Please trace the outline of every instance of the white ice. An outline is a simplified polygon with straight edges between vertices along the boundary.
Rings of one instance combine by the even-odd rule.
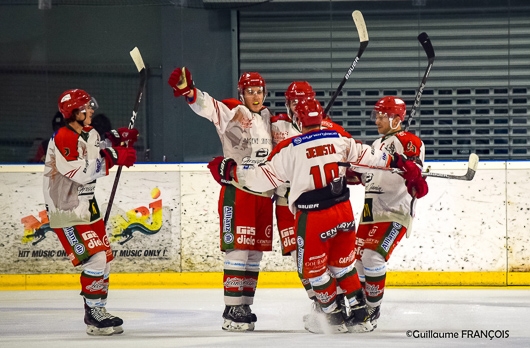
[[[223,304],[222,289],[172,290],[113,290],[109,291],[108,312],[124,318],[124,334],[107,337],[95,337],[86,335],[83,317],[82,300],[77,291],[0,291],[0,348],[65,347],[71,348],[96,347],[116,348],[211,347],[247,348],[336,347],[398,348],[403,347],[530,347],[530,291],[526,288],[390,288],[386,290],[377,329],[373,333],[353,334],[319,335],[306,332],[303,327],[302,316],[310,311],[310,301],[302,289],[258,289],[253,310],[258,318],[255,332],[236,333],[221,331]],[[459,338],[425,338],[437,335],[455,335]],[[407,337],[407,330],[415,331],[419,338]],[[474,337],[481,334],[493,337]],[[494,338],[503,334],[504,338]],[[466,337],[461,337],[464,330]]]

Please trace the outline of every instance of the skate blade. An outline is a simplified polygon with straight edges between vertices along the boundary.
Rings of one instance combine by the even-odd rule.
[[[114,326],[113,329],[113,334],[120,334],[124,332],[123,328],[121,327],[123,326]]]
[[[375,329],[374,328],[371,322],[362,322],[364,323],[360,323],[350,326],[347,327],[347,328],[350,333],[362,333],[371,332]]]
[[[237,323],[233,321],[229,324],[231,325],[225,330],[232,332],[237,332],[254,331],[255,326],[254,323]]]
[[[91,325],[87,325],[86,333],[89,335],[94,336],[109,336],[114,334],[114,329],[113,327],[99,328],[96,327]]]

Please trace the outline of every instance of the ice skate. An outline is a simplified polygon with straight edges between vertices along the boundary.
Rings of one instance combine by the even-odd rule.
[[[315,312],[311,313],[308,319],[304,324],[304,328],[308,331],[313,333],[322,334],[333,334],[349,332],[347,328],[343,319],[341,309],[337,308],[330,313],[319,312]]]
[[[222,325],[223,330],[239,332],[237,331],[253,331],[255,326],[252,320],[252,315],[245,310],[244,305],[237,305],[235,306],[225,306],[225,309],[223,313],[223,317],[224,321]],[[254,314],[254,319],[256,319],[255,316]]]
[[[105,307],[102,307],[103,312],[104,312],[107,317],[107,318],[111,320],[113,325],[114,334],[120,334],[124,331],[122,327],[123,321],[121,318],[114,316],[111,314],[107,312]]]
[[[318,316],[318,315],[323,313],[322,310],[320,303],[315,299],[313,299],[311,311],[309,314],[305,314],[303,317],[303,320],[304,324],[310,320],[312,320],[312,317]]]
[[[99,336],[108,336],[113,335],[114,331],[113,321],[108,317],[108,315],[103,307],[90,307],[85,304],[85,312],[84,321],[87,326],[86,332],[88,335]]]
[[[373,307],[369,307],[368,305],[368,312],[370,316],[370,320],[374,330],[375,329],[377,328],[377,321],[380,316],[380,306]]]
[[[374,330],[373,326],[370,319],[370,315],[367,307],[364,301],[358,304],[351,308],[351,313],[349,317],[345,320],[346,326],[349,332],[356,333],[361,333],[370,332]]]
[[[250,315],[251,323],[255,323],[257,321],[257,317],[251,310],[250,305],[243,305],[243,308],[247,314],[248,315]]]

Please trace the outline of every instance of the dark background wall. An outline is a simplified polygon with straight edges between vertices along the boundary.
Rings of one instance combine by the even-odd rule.
[[[37,0],[0,0],[0,163],[25,163],[42,139],[50,137],[52,117],[57,110],[57,97],[68,88],[84,88],[98,100],[101,112],[108,114],[115,128],[128,124],[138,87],[138,74],[128,52],[137,45],[149,70],[148,85],[135,126],[140,130],[141,140],[137,146],[141,162],[203,162],[221,153],[220,141],[210,122],[195,115],[182,99],[175,99],[166,81],[174,67],[185,65],[192,71],[196,86],[219,99],[236,96],[235,82],[242,71],[261,71],[270,86],[268,101],[274,112],[283,111],[283,90],[293,79],[307,79],[315,86],[320,102],[327,102],[354,57],[358,43],[350,14],[353,9],[362,10],[366,18],[371,42],[354,74],[354,82],[348,82],[331,115],[363,140],[375,137],[366,114],[379,96],[389,93],[406,94],[407,101],[412,100],[425,65],[424,55],[414,38],[420,31],[427,30],[436,40],[434,45],[437,57],[422,104],[424,121],[419,123],[423,138],[434,150],[429,159],[465,159],[468,153],[481,147],[487,160],[490,148],[500,145],[508,148],[494,155],[492,151],[490,159],[513,159],[509,146],[520,147],[517,159],[530,159],[526,140],[530,125],[527,121],[530,73],[530,6],[526,0],[467,0],[307,1],[247,1],[216,2],[204,0],[51,0],[51,9],[41,10]],[[459,127],[467,127],[465,135],[465,152],[458,152]],[[446,144],[451,144],[444,157],[439,157]],[[486,91],[486,97],[475,94]]]

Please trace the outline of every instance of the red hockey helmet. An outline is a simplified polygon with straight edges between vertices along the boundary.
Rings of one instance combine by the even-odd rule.
[[[404,121],[406,112],[406,106],[405,102],[401,99],[397,97],[391,96],[386,96],[377,101],[371,115],[371,119],[374,121],[379,114],[384,114],[390,118],[399,117],[400,121]]]
[[[320,125],[323,118],[323,110],[321,105],[319,101],[313,98],[309,99],[301,99],[297,104],[295,108],[295,120],[293,120],[298,126],[300,128],[304,127]]]
[[[238,91],[241,101],[243,101],[243,95],[244,89],[251,87],[262,87],[264,95],[264,101],[267,93],[265,80],[263,78],[259,73],[255,72],[248,72],[242,74],[238,82]]]
[[[74,110],[78,109],[82,111],[88,103],[94,110],[98,107],[96,100],[89,95],[86,91],[79,89],[72,89],[66,91],[61,94],[58,100],[58,106],[59,110],[65,119],[67,119],[71,117]]]
[[[288,87],[285,93],[286,103],[292,100],[296,100],[314,98],[316,94],[315,93],[311,85],[306,81],[293,81]]]

